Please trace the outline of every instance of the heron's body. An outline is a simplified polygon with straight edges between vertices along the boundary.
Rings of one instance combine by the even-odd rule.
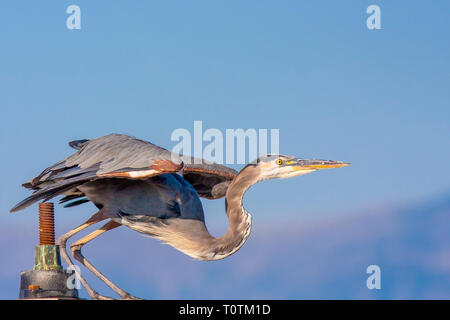
[[[47,200],[58,195],[65,194],[60,203],[70,202],[65,206],[74,206],[90,201],[96,205],[100,211],[79,227],[72,230],[58,239],[66,263],[72,263],[66,252],[65,247],[67,239],[94,223],[109,219],[110,221],[101,228],[71,245],[73,256],[105,282],[123,298],[134,298],[115,285],[88,262],[81,253],[81,247],[103,233],[122,225],[165,242],[193,258],[204,260],[215,260],[224,258],[236,252],[245,242],[250,234],[251,224],[251,216],[242,206],[243,196],[250,186],[262,180],[277,178],[287,178],[308,173],[320,169],[347,166],[346,162],[300,159],[288,156],[270,155],[261,157],[238,172],[224,166],[200,160],[192,163],[193,158],[181,157],[153,144],[124,135],[113,134],[92,140],[78,140],[69,144],[78,151],[69,157],[44,170],[40,175],[23,185],[35,191],[32,195],[15,206],[11,211],[18,211],[41,199]],[[227,232],[221,237],[213,237],[206,228],[203,209],[200,198],[216,199],[226,196],[226,213],[229,221]],[[81,281],[92,298],[102,298],[88,284],[81,276]]]
[[[164,174],[144,180],[133,180],[112,178],[97,180],[83,184],[78,188],[87,198],[101,209],[105,216],[140,233],[151,236],[169,244],[191,257],[201,260],[216,260],[224,258],[238,250],[243,244],[250,233],[251,223],[250,215],[239,205],[245,190],[241,190],[241,194],[234,192],[230,197],[231,201],[237,202],[237,210],[233,209],[226,213],[234,219],[230,223],[229,231],[222,238],[215,238],[210,235],[205,224],[204,213],[200,199],[194,187],[179,174]],[[236,229],[238,224],[242,224],[241,229]]]
[[[105,216],[140,233],[154,237],[169,244],[188,255],[201,260],[210,260],[225,257],[197,250],[196,244],[202,244],[212,238],[207,231],[202,204],[196,191],[189,182],[177,174],[165,174],[144,180],[132,180],[112,178],[99,180],[86,183],[78,188],[94,203],[103,210]]]
[[[204,217],[202,205],[199,197],[197,193],[190,183],[177,174],[164,174],[159,176],[153,177],[143,180],[133,180],[112,178],[98,180],[86,183],[77,188],[86,195],[88,199],[100,208],[103,208],[107,215],[113,218],[120,218],[120,216],[126,216],[141,215],[163,219],[177,218],[186,219],[195,219],[200,221],[204,221]]]

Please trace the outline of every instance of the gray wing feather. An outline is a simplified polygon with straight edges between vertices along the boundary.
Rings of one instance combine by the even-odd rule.
[[[156,166],[159,162],[176,164],[165,171],[178,170],[182,167],[182,162],[180,158],[167,150],[147,142],[130,136],[117,134],[111,134],[106,136],[91,140],[79,140],[72,143],[75,148],[80,148],[76,153],[44,170],[41,174],[22,186],[31,189],[36,190],[31,196],[25,199],[11,209],[11,212],[18,211],[42,199],[48,199],[60,194],[72,191],[77,186],[86,182],[102,178],[101,174],[107,174],[111,172],[119,172],[125,170],[137,170],[141,169],[148,170],[152,166]],[[159,174],[162,169],[155,169],[155,174]]]
[[[174,160],[179,162],[177,164],[181,163],[177,156],[165,149],[157,146],[150,143],[130,136],[118,134],[112,134],[94,140],[90,140],[83,145],[80,150],[65,160],[66,167],[77,166],[81,168],[88,168],[99,163],[100,167],[97,173],[102,174],[126,168],[138,169],[147,168],[153,164],[153,159]]]
[[[85,198],[81,199],[80,199],[69,203],[63,206],[65,207],[63,208],[67,208],[83,204],[84,203],[86,203],[90,201],[89,199]]]
[[[96,174],[88,172],[79,176],[71,178],[61,181],[50,184],[45,187],[41,189],[37,189],[33,194],[20,202],[13,207],[9,212],[17,212],[42,199],[47,200],[55,196],[63,193],[70,190],[79,185],[88,181],[92,181]]]
[[[68,143],[70,147],[71,147],[77,150],[81,149],[81,148],[85,143],[89,141],[90,140],[84,139],[80,140],[78,140],[72,141]]]
[[[148,169],[159,164],[158,162],[170,161],[177,166],[169,170],[179,170],[183,165],[182,158],[186,160],[183,177],[194,186],[199,196],[211,199],[216,199],[224,196],[229,184],[236,175],[236,171],[228,167],[210,162],[189,157],[180,157],[163,148],[157,146],[150,143],[130,136],[118,134],[112,134],[95,139],[89,140],[84,139],[74,141],[68,144],[79,151],[67,158],[58,162],[46,169],[39,175],[22,186],[36,191],[31,196],[25,199],[12,208],[11,212],[18,211],[42,199],[49,199],[60,194],[66,194],[64,202],[85,196],[76,187],[86,182],[101,179],[103,174],[108,174],[112,172],[118,172]],[[74,205],[82,203],[77,200]]]

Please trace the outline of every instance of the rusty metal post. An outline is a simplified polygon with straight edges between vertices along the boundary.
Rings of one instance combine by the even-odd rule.
[[[33,270],[25,271],[21,273],[21,281],[19,299],[26,299],[55,298],[78,298],[78,291],[74,288],[69,289],[67,285],[70,275],[62,269],[59,247],[55,243],[54,204],[49,202],[41,202],[39,206],[39,245],[35,247],[34,265]]]
[[[62,270],[61,261],[59,251],[59,247],[55,245],[55,235],[54,212],[54,205],[50,202],[39,203],[39,237],[40,245],[35,247],[35,261],[34,270]]]
[[[54,204],[50,202],[43,202],[39,204],[39,233],[40,245],[55,245],[55,236],[54,213]]]

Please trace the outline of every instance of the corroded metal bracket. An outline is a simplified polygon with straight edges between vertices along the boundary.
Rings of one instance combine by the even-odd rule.
[[[69,284],[72,282],[72,275],[66,272],[62,267],[59,246],[55,244],[54,215],[53,203],[44,202],[39,204],[39,231],[40,245],[35,247],[34,265],[33,270],[21,272],[21,277],[19,299],[32,299],[53,298],[74,299],[78,298],[78,290]]]
[[[21,273],[20,290],[19,299],[31,299],[54,298],[78,298],[78,290],[74,288],[69,290],[68,286],[68,282],[70,282],[70,274],[63,270],[29,270]]]
[[[60,255],[59,246],[55,245],[40,245],[35,247],[34,265],[33,270],[62,270],[61,260]]]

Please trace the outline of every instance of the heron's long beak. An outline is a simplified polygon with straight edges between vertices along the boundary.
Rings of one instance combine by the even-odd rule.
[[[304,159],[294,159],[296,160],[288,161],[287,163],[288,165],[292,165],[292,166],[295,171],[304,170],[309,170],[326,169],[344,167],[351,165],[348,163],[340,161],[326,160]]]

